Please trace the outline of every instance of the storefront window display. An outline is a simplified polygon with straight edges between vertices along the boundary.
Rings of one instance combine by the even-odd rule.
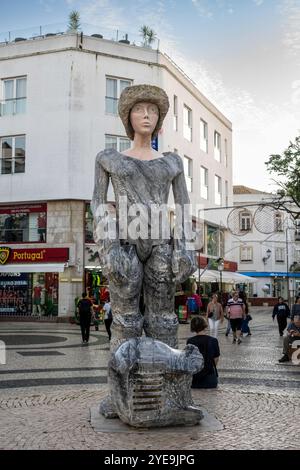
[[[97,269],[86,269],[85,274],[85,283],[87,295],[91,298],[93,298],[96,305],[103,303],[108,300],[109,292],[108,287],[108,283],[107,278],[103,275],[101,270]]]
[[[5,243],[46,242],[46,235],[47,215],[46,204],[36,204],[34,205],[12,206],[0,206],[0,243]]]
[[[0,315],[32,316],[45,316],[58,314],[58,273],[19,273],[0,273]]]
[[[90,204],[88,203],[86,204],[85,219],[85,242],[88,243],[94,243],[93,234],[93,216],[90,208]]]
[[[207,254],[210,256],[219,256],[219,232],[220,232],[218,228],[213,226],[207,225]]]
[[[30,274],[22,273],[0,273],[0,315],[31,315],[31,304],[30,287],[31,283]]]

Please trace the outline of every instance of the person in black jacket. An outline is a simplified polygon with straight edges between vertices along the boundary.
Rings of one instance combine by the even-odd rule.
[[[283,336],[283,333],[287,325],[287,319],[290,315],[290,310],[288,304],[284,302],[284,301],[283,297],[278,297],[278,302],[274,307],[272,317],[274,322],[275,316],[277,316],[278,327],[280,336]]]
[[[88,343],[89,339],[90,327],[91,319],[93,311],[92,302],[87,297],[86,293],[82,293],[82,299],[78,302],[77,306],[79,315],[80,323],[82,338],[82,343]]]
[[[187,340],[187,344],[192,344],[197,346],[204,359],[204,368],[198,373],[193,375],[192,388],[216,388],[218,384],[218,375],[216,367],[220,354],[219,345],[218,340],[206,334],[206,332],[208,325],[206,319],[202,316],[194,317],[191,322],[191,331],[197,334]]]

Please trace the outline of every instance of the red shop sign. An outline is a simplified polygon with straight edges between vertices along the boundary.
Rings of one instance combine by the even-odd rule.
[[[19,263],[23,264],[38,263],[52,263],[59,262],[61,263],[69,261],[69,248],[42,248],[34,249],[36,248],[24,249],[14,249],[4,246],[0,246],[0,266],[6,264],[15,264]]]
[[[17,206],[11,206],[13,205],[7,206],[0,206],[0,214],[8,214],[12,215],[17,214],[21,214],[37,212],[37,213],[42,212],[46,212],[47,208],[47,204],[42,203],[42,204],[23,205]]]

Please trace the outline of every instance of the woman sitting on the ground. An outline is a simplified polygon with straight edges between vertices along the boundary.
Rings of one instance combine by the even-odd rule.
[[[201,316],[199,317],[194,317],[191,322],[191,331],[197,334],[187,340],[187,344],[192,344],[197,346],[204,359],[204,368],[197,374],[193,375],[192,388],[216,388],[218,384],[218,375],[216,367],[220,355],[219,344],[217,339],[205,334],[208,326],[206,319]]]

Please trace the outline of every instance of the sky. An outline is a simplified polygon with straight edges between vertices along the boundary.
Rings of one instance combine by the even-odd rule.
[[[0,39],[3,32],[28,29],[35,26],[66,23],[70,10],[79,10],[82,24],[96,25],[99,32],[109,29],[124,31],[137,36],[141,25],[146,24],[154,29],[160,41],[160,49],[172,58],[196,84],[200,91],[233,123],[233,182],[266,191],[274,190],[273,176],[268,174],[264,163],[272,153],[282,153],[300,132],[300,0],[85,0],[0,0]]]

